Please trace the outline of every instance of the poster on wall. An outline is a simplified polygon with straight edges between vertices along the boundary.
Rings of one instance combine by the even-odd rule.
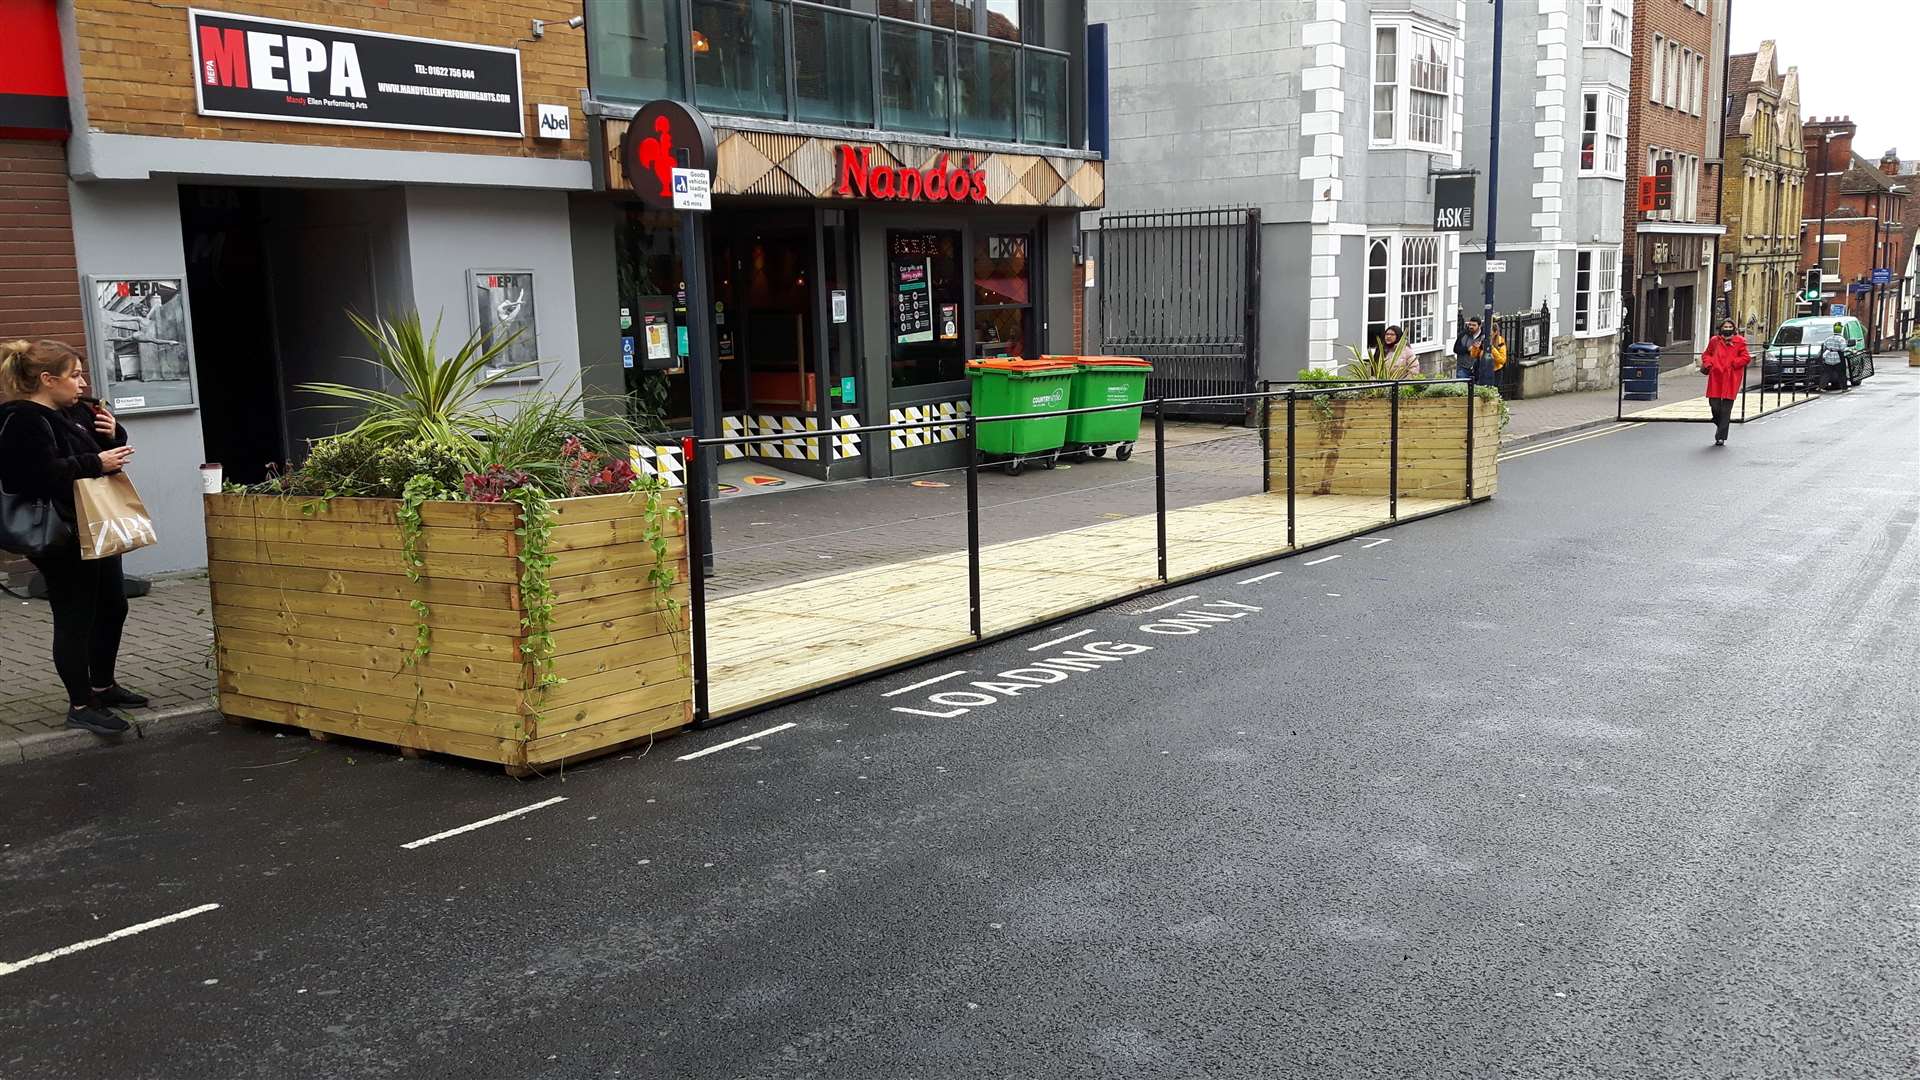
[[[487,365],[490,373],[515,369],[513,377],[538,378],[538,348],[533,276],[531,270],[469,270],[470,295],[473,306],[473,328],[481,334],[484,350],[511,338],[511,342]]]
[[[186,295],[180,278],[122,278],[98,277],[88,278],[92,391],[118,413],[186,407],[194,405]]]
[[[894,312],[895,338],[898,343],[928,342],[933,340],[933,314],[930,290],[930,260],[923,257],[894,257],[894,283],[895,299]]]
[[[197,108],[200,114],[296,122],[466,133],[519,138],[524,136],[520,57],[517,49],[452,42],[190,9],[188,13]]]

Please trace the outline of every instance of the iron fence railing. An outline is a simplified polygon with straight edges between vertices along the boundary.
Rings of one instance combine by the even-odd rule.
[[[1261,383],[1258,391],[1191,399],[1162,397],[1135,404],[1117,404],[1022,415],[956,418],[858,426],[818,436],[764,435],[681,439],[688,478],[698,478],[697,462],[702,454],[723,454],[726,448],[800,439],[874,435],[942,428],[964,427],[968,628],[964,641],[920,652],[880,668],[862,667],[838,680],[811,685],[716,718],[711,708],[708,633],[708,570],[712,532],[712,502],[696,480],[686,491],[695,723],[705,725],[781,705],[1153,592],[1174,583],[1226,573],[1333,541],[1329,539],[1300,543],[1297,502],[1303,484],[1297,468],[1299,432],[1321,418],[1312,410],[1323,403],[1373,392],[1382,392],[1390,403],[1384,442],[1362,446],[1384,457],[1370,462],[1360,453],[1354,469],[1385,469],[1386,525],[1401,522],[1403,382],[1334,379],[1303,383]],[[1141,409],[1154,437],[1155,580],[1143,587],[1127,589],[1064,611],[1050,611],[1043,618],[990,632],[983,626],[981,592],[982,543],[979,474],[985,464],[977,451],[980,428],[988,425],[1126,410]],[[1170,571],[1166,420],[1182,407],[1204,403],[1229,405],[1260,419],[1259,491],[1273,495],[1276,481],[1285,486],[1285,542],[1274,536],[1252,555],[1184,574]],[[1477,396],[1467,379],[1421,380],[1422,388],[1446,384],[1462,385],[1463,456],[1458,500],[1476,501],[1474,423]],[[1434,455],[1431,417],[1417,448],[1424,459]],[[1276,438],[1286,454],[1284,480],[1276,477],[1273,465]],[[1445,493],[1450,508],[1455,496]]]

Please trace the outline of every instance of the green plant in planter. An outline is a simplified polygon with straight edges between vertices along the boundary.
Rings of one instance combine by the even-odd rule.
[[[354,314],[347,314],[373,349],[373,357],[358,358],[380,370],[384,385],[398,386],[397,392],[335,383],[306,383],[299,388],[336,401],[321,408],[361,410],[362,416],[349,432],[378,447],[419,440],[471,455],[479,452],[475,432],[481,392],[507,378],[515,377],[534,365],[526,364],[497,368],[493,366],[518,335],[518,330],[489,345],[481,331],[475,330],[451,356],[441,357],[438,344],[439,320],[430,333],[424,330],[417,313],[371,323]]]

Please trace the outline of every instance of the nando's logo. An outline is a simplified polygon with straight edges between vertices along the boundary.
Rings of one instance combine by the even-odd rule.
[[[326,42],[312,37],[201,24],[198,28],[200,79],[204,85],[307,95],[324,93],[328,97],[366,99],[367,90],[356,45],[343,41]]]
[[[842,145],[837,148],[838,176],[836,191],[840,196],[915,201],[988,202],[988,193],[985,170],[975,169],[973,155],[966,155],[960,168],[950,168],[950,156],[943,153],[928,167],[920,170],[872,163],[872,148]]]

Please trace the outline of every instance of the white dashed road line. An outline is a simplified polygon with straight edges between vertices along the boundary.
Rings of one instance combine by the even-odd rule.
[[[1090,628],[1030,647],[1026,651],[1033,652],[1038,652],[1091,634],[1095,631]]]
[[[1198,598],[1198,594],[1190,594],[1144,610],[1140,613],[1144,614],[1157,612],[1189,602]]]
[[[1334,554],[1304,563],[1305,566],[1313,566],[1332,561],[1343,557],[1338,554]]]
[[[23,969],[76,953],[215,910],[222,906],[217,903],[209,903],[115,931],[102,937],[87,940],[46,952],[15,962],[0,962],[0,976],[12,974]]]
[[[1385,544],[1393,542],[1391,538],[1380,538],[1361,544],[1362,550],[1370,549]]]
[[[1257,583],[1281,575],[1282,571],[1277,570],[1246,579],[1236,582],[1241,585]]]
[[[681,756],[674,760],[682,762],[692,760],[746,743],[752,742],[766,736],[777,733],[796,726],[796,722],[790,722],[744,736],[710,747]]]
[[[411,850],[523,815],[542,808],[566,801],[567,797],[557,796],[544,801],[438,833],[401,845],[404,850]]]
[[[962,669],[924,680],[882,694],[881,697],[894,697],[933,684],[963,675],[968,673],[968,669]]]

